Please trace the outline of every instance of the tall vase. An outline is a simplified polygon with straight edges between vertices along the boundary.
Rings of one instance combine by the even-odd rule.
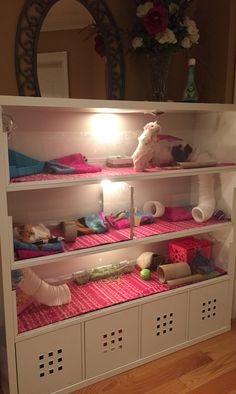
[[[171,58],[169,53],[160,53],[156,54],[149,54],[148,59],[150,67],[151,83],[152,95],[151,99],[154,101],[167,101],[168,98],[167,93],[167,83],[169,71],[170,62]]]

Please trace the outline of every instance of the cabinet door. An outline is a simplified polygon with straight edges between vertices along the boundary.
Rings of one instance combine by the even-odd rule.
[[[198,338],[205,335],[216,332],[218,330],[229,327],[230,321],[231,311],[229,311],[228,303],[229,297],[229,280],[224,282],[209,285],[190,291],[189,318],[189,339]]]
[[[187,294],[184,293],[160,299],[156,301],[145,304],[142,307],[141,353],[141,357],[146,357],[178,345],[186,341],[187,299]]]
[[[88,321],[85,325],[85,329],[86,369],[86,378],[90,378],[121,366],[124,366],[138,359],[138,308],[132,308],[121,312],[113,313],[107,316]]]
[[[79,382],[82,378],[81,365],[82,361],[81,344],[81,328],[79,324],[62,329],[19,342],[16,345],[17,366],[19,390],[19,394],[49,394],[58,390]]]

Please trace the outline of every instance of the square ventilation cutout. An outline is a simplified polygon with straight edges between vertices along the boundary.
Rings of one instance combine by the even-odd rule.
[[[211,299],[209,299],[203,302],[202,303],[202,307],[201,316],[202,320],[206,320],[211,318],[215,318],[216,317],[217,309],[217,299],[215,298]]]
[[[63,352],[62,348],[57,348],[46,353],[42,353],[38,356],[39,376],[40,378],[44,378],[46,376],[51,375],[56,373],[60,373],[63,369]]]
[[[163,315],[158,315],[156,319],[157,323],[156,328],[156,336],[164,335],[169,333],[173,332],[174,328],[174,314],[175,313],[171,312]]]
[[[119,329],[106,332],[107,333],[102,334],[102,353],[108,354],[107,353],[116,351],[122,349],[123,345],[123,330],[124,329],[120,328]]]

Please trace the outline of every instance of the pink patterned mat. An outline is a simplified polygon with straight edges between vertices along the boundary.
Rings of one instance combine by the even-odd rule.
[[[189,220],[174,222],[168,221],[160,218],[156,218],[154,223],[150,224],[141,225],[134,228],[134,239],[139,239],[167,233],[178,232],[186,230],[190,230],[194,228],[203,228],[209,225],[216,225],[220,223],[224,223],[228,220],[224,220],[218,221],[214,219],[211,219],[203,223],[196,223],[193,219]],[[64,243],[64,251],[67,252],[83,249],[89,248],[101,245],[106,245],[130,240],[130,229],[128,228],[119,230],[111,229],[105,233],[101,234],[93,234],[80,236],[76,238],[75,242]],[[63,234],[58,231],[54,230],[52,234],[62,236]],[[16,260],[20,260],[19,258]]]
[[[186,230],[194,228],[199,228],[224,222],[225,221],[218,221],[214,219],[211,219],[203,223],[196,223],[193,219],[189,220],[182,221],[176,222],[171,222],[160,218],[156,218],[154,223],[150,224],[141,225],[134,228],[134,239],[138,239],[152,236],[162,234]],[[130,240],[130,229],[128,228],[119,230],[111,229],[106,233],[100,234],[96,234],[84,235],[76,238],[76,241],[72,243],[65,243],[65,251],[71,251],[101,245],[113,243]]]
[[[140,174],[140,173],[135,171],[133,167],[115,168],[108,167],[104,166],[101,172],[94,173],[74,174],[52,174],[42,173],[12,178],[9,180],[13,183],[20,182],[27,182],[42,181],[55,180],[72,179],[95,178],[93,177],[99,178],[112,176]],[[167,170],[174,171],[177,169],[174,166],[172,170],[171,166],[167,169],[163,167],[153,167],[145,170],[143,173],[148,172],[166,172]],[[214,167],[227,167],[230,165],[234,165],[234,163],[220,163]],[[178,170],[181,168],[177,168]]]
[[[73,174],[52,174],[42,173],[25,176],[18,177],[14,178],[11,178],[11,182],[15,183],[16,182],[25,182],[42,181],[66,179],[92,178],[97,177],[95,178],[100,178],[106,176],[124,175],[137,174],[133,167],[115,168],[106,167],[102,167],[102,171],[100,172],[95,173]],[[154,171],[159,171],[162,169],[158,168],[155,168]]]
[[[151,280],[147,281],[142,280],[139,275],[139,270],[135,269],[132,273],[125,274],[117,278],[89,282],[83,285],[79,285],[74,282],[68,284],[71,292],[72,300],[70,304],[63,306],[58,306],[50,307],[34,302],[23,311],[18,317],[18,333],[22,333],[34,329],[73,317],[89,312],[101,309],[113,305],[168,290],[168,286],[159,282],[156,277],[156,273],[152,272]]]
[[[127,229],[119,230],[111,229],[105,233],[97,234],[83,235],[76,238],[75,242],[65,243],[64,242],[64,247],[65,251],[70,251],[102,245],[120,242],[129,240],[130,238],[130,231],[127,227]],[[61,235],[63,234],[58,234]]]

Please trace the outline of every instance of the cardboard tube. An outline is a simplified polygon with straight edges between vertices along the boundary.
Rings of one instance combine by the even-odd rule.
[[[179,285],[190,283],[194,283],[206,280],[208,278],[206,275],[202,274],[196,274],[176,279],[168,280],[167,281],[167,285],[171,288],[175,287]]]
[[[165,283],[169,280],[181,278],[186,277],[191,275],[191,270],[189,264],[180,262],[181,263],[173,263],[159,266],[157,273],[158,278],[161,283]]]
[[[65,242],[73,242],[76,240],[77,234],[77,227],[75,221],[76,220],[70,220],[62,223],[63,234]]]

